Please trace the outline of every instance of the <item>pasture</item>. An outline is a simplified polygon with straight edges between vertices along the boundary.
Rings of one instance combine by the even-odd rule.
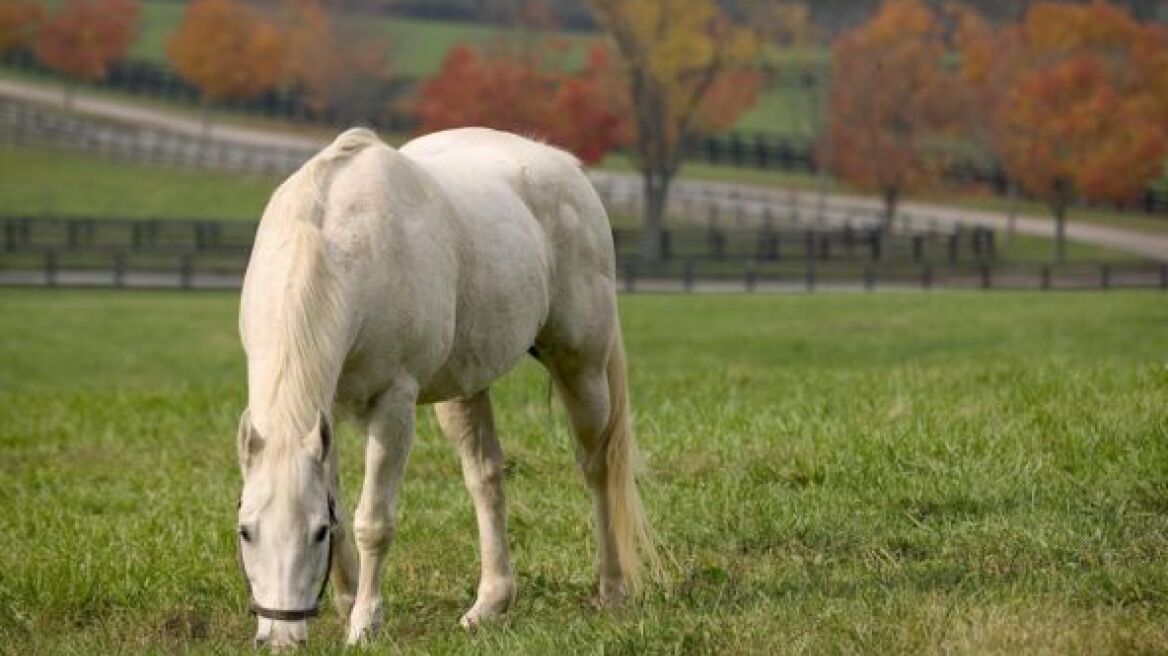
[[[454,622],[473,596],[477,573],[474,522],[453,449],[443,442],[429,411],[423,411],[401,502],[399,538],[389,557],[387,632],[378,647],[396,653],[1158,653],[1168,650],[1168,303],[1156,293],[1069,294],[951,293],[805,296],[634,296],[621,299],[639,438],[648,463],[647,503],[664,545],[665,573],[638,601],[615,613],[591,608],[591,540],[588,496],[575,470],[564,418],[547,412],[545,375],[529,363],[495,388],[496,412],[507,460],[510,534],[519,583],[518,607],[500,623],[468,636]],[[0,652],[26,654],[160,652],[249,653],[252,625],[233,551],[235,496],[239,490],[233,434],[245,398],[234,294],[0,291]],[[350,508],[360,479],[360,438],[347,429],[339,437]],[[340,654],[344,631],[328,611],[314,626],[309,650]]]

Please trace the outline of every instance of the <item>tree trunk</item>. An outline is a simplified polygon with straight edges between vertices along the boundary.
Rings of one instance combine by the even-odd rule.
[[[71,79],[67,79],[64,84],[63,97],[63,107],[66,113],[72,113],[74,109],[74,103],[77,83]]]
[[[661,262],[663,254],[662,247],[662,235],[665,211],[672,175],[666,171],[647,168],[643,172],[645,207],[642,232],[641,260],[648,264],[657,264]]]
[[[1056,261],[1061,263],[1065,261],[1065,230],[1067,206],[1065,202],[1057,202],[1054,207],[1055,227],[1055,257]]]
[[[884,188],[883,197],[884,206],[883,225],[883,229],[886,234],[891,234],[896,214],[899,197],[899,189],[894,187]]]
[[[1016,232],[1016,225],[1018,209],[1018,198],[1019,194],[1017,184],[1011,180],[1008,184],[1008,205],[1007,228],[1007,241],[1012,242]]]
[[[1052,207],[1055,220],[1055,260],[1060,263],[1065,261],[1065,227],[1067,210],[1073,199],[1073,187],[1070,181],[1065,178],[1058,178],[1053,182],[1054,190]]]
[[[204,98],[201,102],[201,137],[202,141],[206,142],[210,141],[212,134],[212,124],[211,103]]]

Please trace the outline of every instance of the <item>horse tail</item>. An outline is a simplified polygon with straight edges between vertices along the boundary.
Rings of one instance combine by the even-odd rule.
[[[618,561],[630,588],[635,589],[639,582],[639,567],[644,562],[649,565],[654,576],[659,575],[660,567],[655,538],[647,519],[636,481],[641,465],[641,460],[632,430],[627,380],[627,365],[619,323],[614,326],[606,363],[606,372],[609,394],[610,416],[600,440],[605,449],[606,475],[605,483],[608,501],[608,513],[614,535]]]

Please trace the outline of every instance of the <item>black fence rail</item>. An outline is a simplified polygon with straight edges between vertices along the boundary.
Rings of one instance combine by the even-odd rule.
[[[5,253],[48,252],[96,252],[155,253],[220,252],[246,255],[250,251],[257,227],[256,221],[239,220],[83,218],[20,217],[0,217],[0,245]]]
[[[812,260],[796,263],[749,262],[735,267],[718,266],[713,263],[688,261],[648,267],[636,260],[622,260],[618,267],[619,285],[624,292],[786,292],[908,290],[1053,290],[1168,289],[1168,264],[1087,262],[1064,264],[926,263],[832,263],[828,265]]]
[[[993,261],[997,255],[997,241],[994,231],[980,227],[950,231],[889,232],[877,227],[856,228],[846,225],[838,228],[780,228],[736,229],[712,227],[676,228],[663,230],[660,237],[662,259],[667,262],[723,263],[806,261],[831,262],[928,262]],[[618,257],[630,262],[639,261],[643,239],[641,230],[616,228],[613,232]]]
[[[712,227],[678,227],[661,232],[663,262],[698,263],[709,266],[725,264],[799,262],[932,262],[993,261],[996,257],[996,233],[983,227],[950,232],[928,231],[914,233],[886,232],[878,228],[855,229],[847,225],[833,229],[796,229],[784,228],[732,229]],[[0,252],[8,262],[18,255],[53,253],[59,256],[101,258],[111,254],[169,256],[176,254],[214,255],[247,259],[258,223],[245,220],[89,218],[0,216]],[[640,229],[613,229],[613,236],[618,257],[627,261],[639,260],[643,243]]]
[[[761,293],[902,290],[1075,290],[1156,289],[1168,292],[1168,264],[1144,263],[1002,264],[984,263],[901,264],[840,262],[713,262],[681,259],[648,268],[638,260],[618,261],[618,288],[626,293],[643,292],[669,293],[676,292],[757,292]],[[0,286],[192,289],[239,289],[246,266],[246,258],[237,254],[197,252],[50,251],[32,251],[0,257]]]

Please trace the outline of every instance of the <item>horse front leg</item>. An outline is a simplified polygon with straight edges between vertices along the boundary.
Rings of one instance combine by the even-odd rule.
[[[399,487],[402,480],[413,437],[416,399],[416,391],[395,389],[385,393],[378,400],[368,418],[364,479],[361,496],[355,513],[354,532],[360,567],[357,592],[349,622],[348,643],[352,645],[366,642],[374,637],[384,621],[384,609],[380,595],[381,567],[394,536],[396,523],[395,510]]]
[[[339,474],[338,449],[334,447],[329,451],[329,464],[331,470],[328,477],[331,495],[335,505],[336,523],[331,536],[334,557],[331,572],[334,603],[342,619],[347,621],[354,605],[359,574],[359,563],[351,535],[352,529],[344,503]]]
[[[507,545],[504,486],[504,457],[496,435],[489,393],[485,390],[471,397],[435,404],[436,414],[445,436],[455,444],[460,454],[465,485],[473,501],[479,533],[481,571],[476,600],[473,605],[460,619],[460,624],[469,629],[506,611],[514,600],[516,587]]]

